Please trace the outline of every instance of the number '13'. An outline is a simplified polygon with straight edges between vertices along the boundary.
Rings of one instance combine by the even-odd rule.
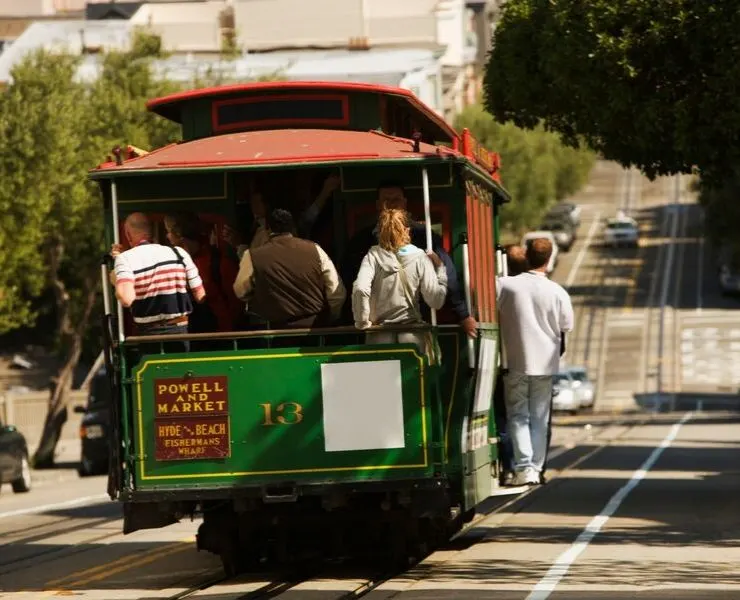
[[[264,419],[262,425],[269,426],[279,424],[287,425],[300,423],[303,419],[302,405],[294,402],[286,402],[278,405],[275,409],[275,416],[273,416],[273,411],[272,407],[269,403],[261,404]]]

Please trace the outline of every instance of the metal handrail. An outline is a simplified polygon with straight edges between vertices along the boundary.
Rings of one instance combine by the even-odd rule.
[[[353,326],[345,326],[318,328],[280,329],[245,331],[202,333],[167,334],[146,336],[131,336],[126,338],[124,344],[130,344],[172,341],[220,340],[243,339],[266,337],[291,337],[305,335],[322,335],[361,334],[369,332],[392,332],[429,331],[435,328],[429,324],[407,324],[405,325],[373,326],[365,329],[359,329]],[[460,327],[457,325],[444,325],[445,328]]]

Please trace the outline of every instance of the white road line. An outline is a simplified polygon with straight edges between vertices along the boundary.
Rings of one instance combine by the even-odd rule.
[[[661,308],[665,306],[667,302],[670,281],[673,281],[672,274],[675,249],[675,242],[678,232],[679,218],[679,212],[676,207],[672,207],[672,223],[670,235],[670,241],[667,250],[666,265],[664,271],[661,293],[660,304]]]
[[[697,296],[696,313],[702,313],[703,293],[703,274],[704,252],[704,237],[702,236],[699,243],[697,277]]]
[[[526,600],[546,600],[554,591],[559,583],[567,574],[571,566],[617,510],[628,495],[645,477],[666,448],[670,446],[677,436],[681,428],[692,416],[694,412],[687,412],[679,422],[674,424],[668,434],[657,448],[655,448],[639,469],[634,472],[629,481],[613,495],[598,515],[591,520],[568,550],[561,554],[555,561],[544,577],[538,582]]]
[[[566,289],[570,288],[575,280],[578,270],[583,261],[595,234],[597,230],[601,213],[597,212],[590,227],[583,245],[570,271],[564,286]]]
[[[0,513],[0,519],[31,514],[37,514],[60,509],[94,504],[109,498],[108,494],[101,494],[97,495],[81,497],[62,502],[31,507]]]

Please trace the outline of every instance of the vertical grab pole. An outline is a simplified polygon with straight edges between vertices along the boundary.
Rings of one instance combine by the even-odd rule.
[[[506,259],[506,251],[500,246],[498,246],[496,252],[498,277],[508,276],[508,263]],[[500,343],[500,351],[499,353],[501,368],[506,369],[508,365],[503,340]],[[499,332],[501,331],[500,326],[500,318],[499,321]]]
[[[463,281],[465,297],[468,313],[472,315],[472,302],[470,284],[470,266],[468,240],[467,233],[462,233],[461,239],[463,258]],[[467,336],[468,362],[470,369],[475,369],[475,349],[474,340]]]
[[[108,268],[105,262],[101,262],[101,279],[103,294],[104,309],[104,313],[107,317],[111,315],[111,300],[109,287]]]
[[[423,167],[422,172],[422,178],[423,194],[425,217],[426,249],[429,253],[433,250],[432,245],[431,213],[430,204],[430,194],[427,167]],[[436,310],[432,308],[431,311],[431,322],[432,326],[437,326],[437,319]]]
[[[107,261],[103,260],[100,265],[101,273],[101,281],[103,297],[105,318],[104,323],[105,330],[104,335],[104,347],[96,361],[104,356],[106,367],[112,363],[110,352],[111,352],[110,337],[112,333],[109,326],[112,313]],[[93,373],[92,369],[89,373]]]
[[[505,257],[505,253],[503,249],[499,246],[496,250],[496,260],[497,276],[508,276],[508,266]]]
[[[117,189],[115,180],[111,180],[111,205],[113,217],[113,239],[115,244],[120,244],[119,225],[118,206]],[[117,319],[118,339],[119,343],[124,341],[123,307],[117,299]]]

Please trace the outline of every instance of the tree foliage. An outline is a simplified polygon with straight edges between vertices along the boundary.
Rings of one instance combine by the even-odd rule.
[[[87,270],[81,267],[99,260],[102,240],[102,225],[98,192],[87,180],[87,171],[103,160],[116,144],[130,143],[142,147],[161,145],[175,138],[178,133],[176,126],[143,110],[145,101],[154,96],[174,90],[174,86],[153,79],[145,52],[151,51],[150,44],[138,43],[136,37],[129,53],[109,53],[103,60],[100,77],[90,86],[77,81],[78,57],[41,51],[28,56],[13,71],[13,82],[0,97],[0,144],[11,150],[0,155],[0,247],[13,250],[0,253],[0,333],[34,322],[33,302],[52,284],[50,270],[58,268],[68,283],[69,293],[82,287],[78,278]],[[62,254],[53,258],[51,247]]]
[[[500,153],[502,162],[501,171],[503,184],[512,195],[513,201],[505,207],[502,213],[503,226],[516,234],[538,226],[541,218],[550,205],[573,194],[583,186],[593,165],[595,157],[590,151],[576,149],[563,145],[555,134],[546,132],[541,126],[531,130],[524,130],[510,123],[500,124],[478,104],[469,107],[459,115],[456,124],[459,128],[467,127],[478,140],[489,149]]]
[[[723,245],[730,245],[736,254],[740,254],[740,238],[737,233],[737,225],[740,221],[740,204],[738,200],[740,196],[740,169],[735,169],[727,175],[723,184],[719,186],[715,185],[707,185],[702,181],[699,186],[699,199],[704,211],[704,227],[706,235],[718,246]]]
[[[64,234],[64,229],[73,228],[87,204],[88,193],[84,177],[80,177],[79,162],[81,153],[87,157],[84,132],[79,129],[84,120],[85,90],[73,80],[78,61],[71,56],[37,53],[29,57],[13,70],[14,83],[0,97],[0,143],[7,151],[0,153],[0,244],[4,251],[0,255],[0,333],[32,322],[35,317],[32,300],[51,285],[49,263],[57,259],[51,250],[56,238]]]
[[[685,0],[624,0],[507,0],[497,29],[485,79],[486,106],[498,120],[533,129],[543,122],[547,128],[560,134],[570,145],[582,140],[602,155],[625,166],[636,165],[650,177],[677,172],[689,172],[697,166],[707,184],[717,184],[740,160],[740,108],[736,93],[740,72],[737,50],[740,45],[740,12],[735,0],[692,2]]]

